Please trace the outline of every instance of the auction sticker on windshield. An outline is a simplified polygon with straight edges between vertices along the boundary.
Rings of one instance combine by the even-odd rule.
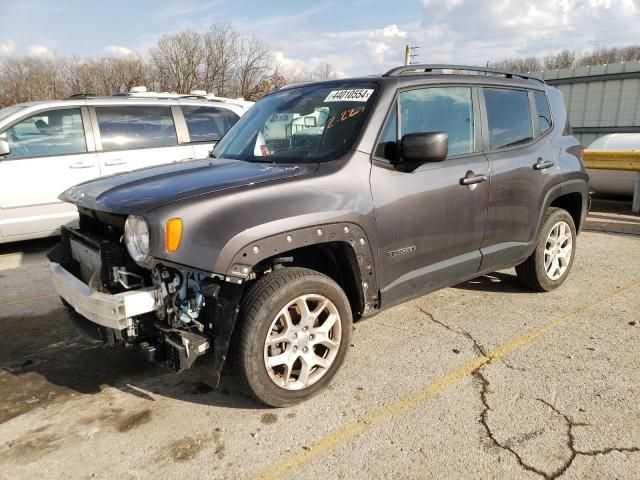
[[[374,89],[350,89],[344,90],[331,91],[324,101],[325,102],[332,102],[349,101],[366,102],[374,91]]]

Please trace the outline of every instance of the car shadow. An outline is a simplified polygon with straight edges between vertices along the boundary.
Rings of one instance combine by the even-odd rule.
[[[0,244],[0,255],[16,254],[29,255],[41,255],[45,254],[59,241],[59,237],[49,237],[45,238]]]
[[[489,274],[483,275],[454,286],[453,288],[477,291],[504,293],[531,293],[531,290],[523,286],[518,280],[516,275],[503,272],[494,272]]]
[[[80,337],[67,321],[65,308],[60,307],[46,314],[20,317],[0,317],[0,423],[33,409],[41,407],[51,401],[64,401],[79,395],[97,395],[107,386],[153,402],[156,395],[200,404],[230,408],[253,409],[266,408],[251,397],[236,378],[225,371],[219,388],[215,389],[202,383],[198,369],[194,369],[177,374],[145,360],[136,349],[128,349],[123,346],[109,347],[103,344],[92,343]]]

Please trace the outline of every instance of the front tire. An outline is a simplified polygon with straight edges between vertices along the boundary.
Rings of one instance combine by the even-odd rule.
[[[352,327],[352,316],[349,302],[343,290],[330,278],[318,272],[303,268],[294,267],[279,269],[258,280],[250,289],[241,304],[235,358],[236,373],[247,386],[254,398],[270,406],[281,407],[294,405],[313,396],[329,383],[343,362],[349,343]]]
[[[543,292],[557,289],[566,279],[571,269],[575,255],[576,237],[577,237],[575,225],[572,217],[566,210],[559,208],[549,208],[544,222],[539,234],[535,250],[527,260],[516,267],[517,276],[522,283],[533,290]]]

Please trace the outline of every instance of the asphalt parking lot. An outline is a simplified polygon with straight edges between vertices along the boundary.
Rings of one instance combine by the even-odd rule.
[[[204,386],[194,372],[177,375],[145,363],[136,352],[84,344],[67,325],[63,310],[50,285],[44,252],[54,243],[50,240],[0,246],[0,478],[280,478],[640,478],[640,236],[587,232],[581,234],[572,274],[562,288],[551,293],[535,294],[520,288],[511,269],[499,272],[418,299],[356,324],[348,360],[330,388],[312,400],[289,409],[267,409],[253,402],[231,377],[224,377],[219,391]]]

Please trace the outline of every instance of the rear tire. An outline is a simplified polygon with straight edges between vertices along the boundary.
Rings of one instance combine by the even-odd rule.
[[[307,399],[316,394],[329,383],[343,362],[349,343],[352,327],[352,316],[349,301],[340,286],[327,276],[309,269],[293,267],[277,270],[263,277],[252,286],[242,301],[239,316],[238,333],[236,338],[234,366],[238,376],[246,385],[255,399],[274,407],[291,406]]]
[[[565,281],[571,269],[575,255],[576,239],[576,228],[572,217],[567,211],[559,208],[548,208],[543,225],[539,233],[535,250],[524,262],[516,267],[516,272],[519,280],[526,286],[536,291],[544,292],[556,289]]]

